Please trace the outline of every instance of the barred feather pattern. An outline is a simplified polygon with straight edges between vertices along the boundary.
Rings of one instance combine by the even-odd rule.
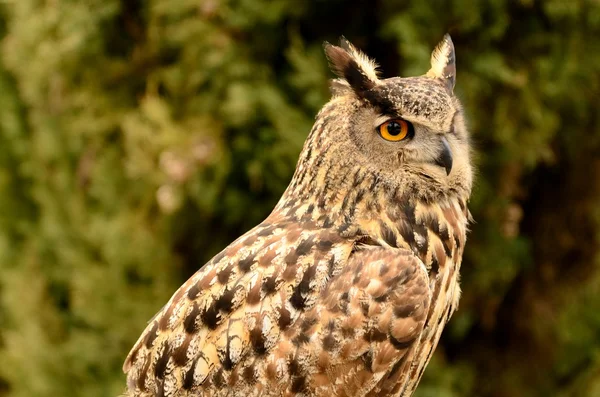
[[[369,96],[353,95],[345,90],[322,109],[306,142],[290,185],[269,217],[219,253],[185,283],[149,323],[125,360],[124,369],[127,375],[127,395],[132,396],[411,396],[437,345],[444,326],[457,307],[460,294],[459,273],[470,215],[467,206],[471,180],[445,190],[426,175],[405,170],[406,183],[393,183],[341,139],[352,126],[354,114],[368,105]],[[464,145],[467,138],[454,131],[455,115],[425,102],[438,95],[443,106],[449,105],[443,85],[428,85],[428,78],[395,83],[406,95],[400,103],[412,112],[420,112],[448,127]],[[397,92],[382,84],[380,95]],[[395,157],[399,169],[404,165],[402,156]]]

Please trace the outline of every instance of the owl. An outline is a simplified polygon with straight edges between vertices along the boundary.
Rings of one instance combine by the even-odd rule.
[[[127,357],[124,365],[128,396],[412,396],[439,340],[444,327],[457,307],[460,295],[459,272],[470,215],[466,205],[473,185],[469,138],[460,102],[453,92],[455,81],[455,54],[452,40],[447,34],[433,51],[430,71],[419,77],[379,79],[375,63],[343,38],[339,46],[325,43],[324,50],[336,79],[331,82],[332,99],[321,109],[301,153],[292,181],[271,214],[261,223],[217,254],[175,292],[166,305],[153,317]]]

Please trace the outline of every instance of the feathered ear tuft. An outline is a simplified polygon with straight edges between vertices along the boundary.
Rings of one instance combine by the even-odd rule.
[[[452,93],[455,85],[456,77],[456,62],[454,46],[449,34],[446,34],[440,43],[436,46],[431,55],[431,68],[426,74],[428,77],[440,79],[445,83],[449,93]]]
[[[330,65],[330,69],[343,80],[335,80],[338,86],[344,85],[344,81],[351,87],[358,96],[362,97],[364,92],[369,90],[379,83],[376,70],[376,64],[344,38],[343,36],[340,40],[340,47],[324,42],[324,49]]]

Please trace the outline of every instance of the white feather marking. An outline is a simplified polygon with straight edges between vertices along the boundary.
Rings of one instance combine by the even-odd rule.
[[[375,83],[379,84],[378,72],[377,70],[378,66],[375,61],[371,59],[365,54],[349,42],[347,42],[348,47],[350,51],[349,52],[358,65],[368,78]]]

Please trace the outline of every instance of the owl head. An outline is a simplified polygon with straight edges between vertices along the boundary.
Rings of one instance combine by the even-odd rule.
[[[469,135],[465,125],[462,107],[454,92],[456,78],[455,51],[450,35],[446,35],[431,54],[431,68],[424,75],[416,77],[397,77],[380,79],[376,70],[376,64],[343,38],[339,47],[325,42],[324,48],[332,71],[339,77],[331,83],[333,97],[320,113],[312,133],[306,148],[318,140],[320,145],[327,145],[329,157],[352,166],[359,166],[370,170],[381,178],[384,183],[408,190],[426,200],[436,200],[452,194],[468,197],[472,184],[472,169],[470,155]]]

